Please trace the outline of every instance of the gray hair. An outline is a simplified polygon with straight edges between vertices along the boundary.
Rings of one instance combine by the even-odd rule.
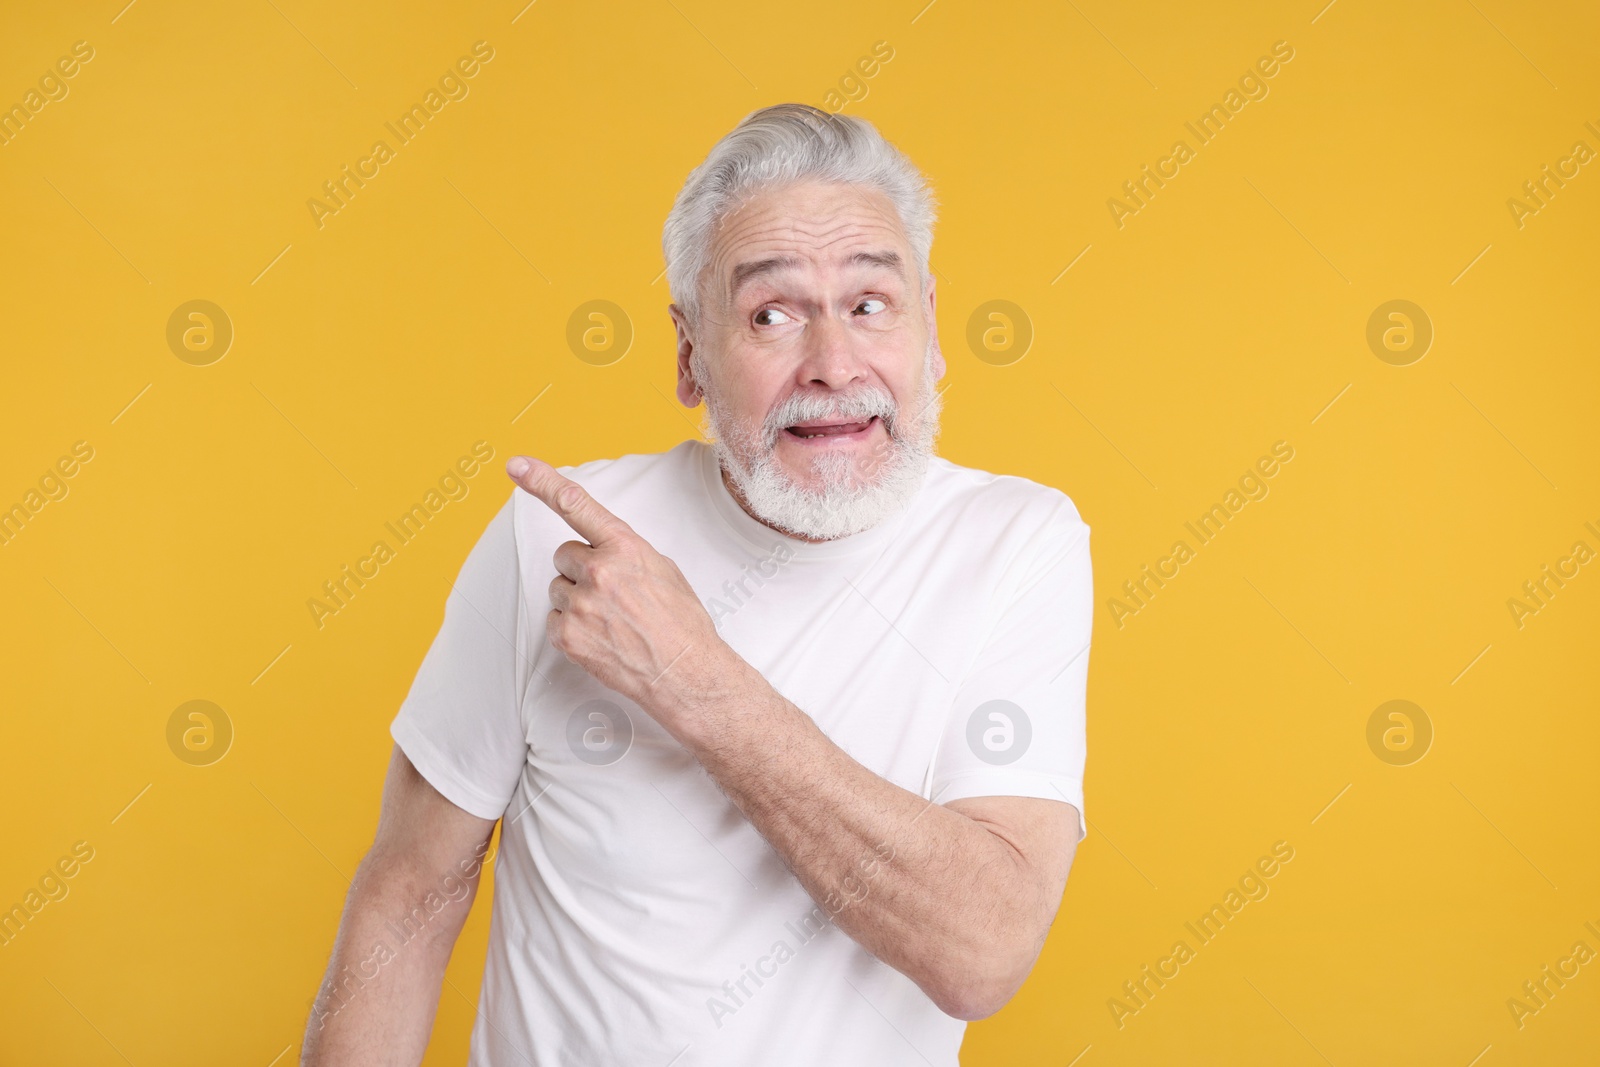
[[[771,188],[806,180],[864,185],[882,191],[894,205],[915,258],[924,290],[930,277],[929,261],[937,205],[926,179],[910,160],[864,119],[828,113],[806,104],[789,103],[766,107],[751,113],[713,147],[706,159],[689,174],[667,218],[662,235],[669,289],[691,325],[700,322],[700,278],[708,263],[716,224],[749,196]]]

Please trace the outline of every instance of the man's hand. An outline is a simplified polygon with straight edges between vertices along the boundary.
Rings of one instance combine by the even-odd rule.
[[[552,557],[557,574],[548,588],[552,607],[546,626],[549,643],[603,684],[634,701],[673,733],[688,706],[706,694],[726,689],[726,679],[746,666],[718,635],[711,618],[676,565],[595,500],[583,488],[541,461],[517,455],[507,463],[507,473],[519,486],[545,504],[585,540],[561,543]]]

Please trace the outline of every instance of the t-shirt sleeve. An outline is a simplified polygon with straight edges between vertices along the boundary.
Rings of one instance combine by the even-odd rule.
[[[482,819],[500,819],[509,803],[526,760],[526,738],[521,722],[521,590],[511,499],[507,499],[465,561],[445,603],[444,620],[391,727],[390,734],[422,776],[453,804]]]
[[[1083,777],[1086,753],[1085,702],[1093,607],[1089,528],[1067,502],[1030,539],[1001,581],[987,639],[959,687],[934,765],[931,799],[936,803],[981,796],[1006,795],[1066,801],[1078,810],[1081,833],[1088,831],[1083,811]]]

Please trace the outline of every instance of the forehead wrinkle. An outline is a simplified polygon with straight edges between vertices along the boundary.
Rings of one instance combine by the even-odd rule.
[[[866,190],[865,194],[852,198],[836,198],[822,207],[820,216],[813,221],[796,213],[780,213],[774,218],[769,218],[776,210],[771,197],[750,197],[741,202],[736,209],[723,218],[716,238],[717,244],[726,244],[730,237],[741,236],[746,240],[765,238],[785,229],[803,236],[820,239],[824,245],[834,242],[827,235],[861,220],[841,217],[859,211],[865,211],[876,217],[888,233],[904,239],[903,228],[886,215],[878,200],[883,194],[872,195],[877,190]],[[751,227],[752,233],[741,234],[741,227]],[[752,205],[760,205],[754,214],[747,214]],[[808,208],[816,207],[814,199],[806,203]]]
[[[808,264],[803,257],[790,254],[779,254],[741,263],[734,267],[730,288],[731,296],[736,297],[745,286],[761,278],[800,270]],[[842,269],[853,267],[875,267],[889,271],[904,283],[906,276],[902,257],[894,250],[857,250],[833,261]]]
[[[758,224],[748,235],[732,231],[720,235],[716,257],[719,275],[725,275],[721,265],[732,255],[734,247],[754,243],[759,245],[769,241],[780,246],[811,245],[807,250],[825,255],[833,247],[862,238],[875,241],[882,236],[897,237],[895,230],[883,235],[860,232],[863,228],[871,232],[873,226],[859,227],[857,219],[845,219],[827,227],[810,227],[803,220],[780,218],[764,225]],[[731,300],[750,282],[758,278],[803,267],[806,258],[791,251],[775,250],[773,254],[737,264],[727,276],[725,289]],[[864,249],[837,257],[834,262],[843,267],[858,265],[876,266],[893,271],[903,282],[906,277],[903,258],[893,249]]]
[[[774,196],[758,194],[744,198],[716,224],[708,269],[702,278],[717,289],[724,302],[731,305],[739,290],[727,266],[738,250],[753,245],[774,255],[791,254],[800,246],[808,252],[824,252],[844,241],[859,237],[885,239],[890,246],[909,245],[903,225],[884,206],[892,207],[884,194],[874,188],[848,187],[854,189],[856,196],[813,196],[805,199],[799,212],[787,212],[774,202]],[[909,280],[904,260],[897,274],[902,282]]]

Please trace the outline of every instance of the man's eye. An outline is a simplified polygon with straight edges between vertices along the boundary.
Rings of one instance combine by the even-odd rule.
[[[754,320],[756,325],[763,326],[780,325],[792,321],[785,313],[775,308],[765,308],[755,313]]]
[[[875,314],[885,310],[887,306],[885,301],[875,298],[867,298],[857,305],[857,310],[860,311],[864,309],[866,314]]]

